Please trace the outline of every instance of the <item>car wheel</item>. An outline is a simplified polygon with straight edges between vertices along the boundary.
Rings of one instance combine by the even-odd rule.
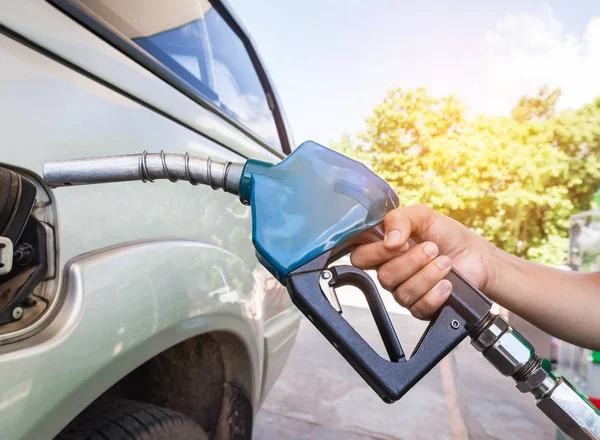
[[[57,436],[55,440],[176,440],[209,440],[203,430],[195,421],[184,415],[171,410],[140,402],[123,399],[111,398],[102,398],[93,403],[78,416]]]

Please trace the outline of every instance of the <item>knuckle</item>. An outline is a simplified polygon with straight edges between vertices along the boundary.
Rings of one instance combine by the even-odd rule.
[[[436,277],[430,270],[427,270],[423,271],[422,276],[423,281],[429,285],[432,285],[439,281],[439,277]]]
[[[430,206],[423,204],[417,204],[412,207],[417,211],[421,212],[422,213],[429,213],[433,212],[433,210]]]
[[[358,248],[350,254],[350,261],[353,266],[360,267],[362,261],[361,260],[360,248]]]
[[[422,300],[423,304],[422,303],[422,308],[425,309],[427,314],[430,315],[434,313],[438,308],[438,302],[433,299],[432,299],[430,295],[426,295]]]
[[[410,308],[410,312],[415,318],[419,319],[423,319],[426,317],[424,313],[422,312],[421,308],[417,306],[414,306]]]
[[[394,296],[397,302],[401,305],[405,307],[409,307],[413,304],[411,292],[410,292],[405,288],[401,286],[396,289],[394,293]]]
[[[377,246],[375,250],[376,257],[378,260],[379,261],[384,261],[388,259],[388,255],[386,251],[383,247]]]
[[[392,287],[391,280],[391,276],[390,274],[387,270],[381,269],[377,271],[377,278],[379,282],[384,289],[388,290]]]
[[[435,310],[430,310],[427,304],[420,300],[409,309],[410,313],[417,319],[424,320],[430,318]]]
[[[425,251],[419,252],[412,251],[407,253],[408,255],[410,265],[415,269],[420,269],[423,265],[423,255],[427,255],[423,252]]]
[[[426,319],[433,315],[437,309],[437,304],[432,303],[430,299],[425,296],[416,304],[410,309],[411,314],[419,319]]]
[[[389,228],[391,224],[392,225],[397,225],[403,222],[405,218],[405,214],[403,208],[397,208],[387,213],[384,220],[387,228]]]
[[[402,218],[402,212],[403,208],[396,208],[387,213],[386,216],[389,220],[394,220]]]

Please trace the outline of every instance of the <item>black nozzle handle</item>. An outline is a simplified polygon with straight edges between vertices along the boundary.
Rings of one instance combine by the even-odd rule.
[[[390,403],[399,399],[467,336],[466,323],[459,313],[450,305],[445,305],[437,316],[430,324],[410,359],[398,362],[393,362],[380,356],[337,311],[321,291],[319,283],[321,272],[327,267],[330,253],[326,253],[290,274],[286,280],[286,286],[293,302],[302,312],[385,402]]]

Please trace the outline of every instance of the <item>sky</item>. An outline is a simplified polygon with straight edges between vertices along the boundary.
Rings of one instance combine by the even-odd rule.
[[[443,95],[453,93],[461,97],[473,112],[507,115],[522,94],[533,94],[544,84],[561,88],[563,92],[559,108],[578,106],[600,95],[600,0],[506,0],[502,1],[474,0],[451,2],[444,0],[405,1],[401,0],[227,0],[252,37],[279,94],[292,128],[296,143],[311,139],[326,145],[346,132],[353,134],[362,129],[366,118],[391,88],[425,86],[432,94]]]

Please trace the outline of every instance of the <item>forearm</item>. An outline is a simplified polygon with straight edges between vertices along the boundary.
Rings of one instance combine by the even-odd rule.
[[[493,300],[556,337],[592,349],[600,350],[600,274],[591,273],[587,274],[564,271],[525,261],[502,251],[496,250],[488,261],[490,277],[485,287],[485,291]]]

